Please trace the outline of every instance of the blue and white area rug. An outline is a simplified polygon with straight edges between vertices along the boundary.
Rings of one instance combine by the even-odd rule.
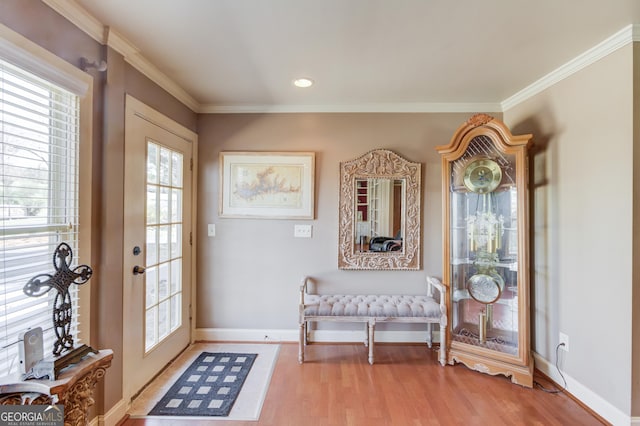
[[[178,416],[228,416],[258,354],[218,352],[202,352],[173,385],[169,390],[149,413],[151,415]]]
[[[279,344],[211,343],[197,343],[192,345],[173,362],[142,392],[133,401],[128,413],[131,418],[147,418],[183,420],[188,418],[213,420],[235,420],[254,421],[259,419],[261,410],[268,388],[279,350]],[[179,391],[187,392],[178,383],[180,377],[185,375],[187,369],[199,359],[203,353],[224,353],[230,356],[230,362],[234,357],[247,355],[256,355],[240,389],[240,391],[227,416],[215,415],[209,412],[205,414],[187,413],[159,414],[152,411],[162,400],[172,387],[180,387]],[[204,393],[209,385],[193,387],[192,391]],[[213,408],[219,403],[203,402],[198,405]],[[239,379],[227,379],[229,383]],[[178,405],[175,401],[172,405]],[[215,381],[223,380],[219,378]]]

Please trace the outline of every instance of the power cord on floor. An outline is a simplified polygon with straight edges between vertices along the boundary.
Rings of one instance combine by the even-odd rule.
[[[563,385],[561,389],[548,389],[543,386],[538,382],[534,380],[534,385],[540,389],[545,392],[554,394],[561,393],[565,391],[567,386],[566,380],[562,372],[559,368],[558,364],[559,360],[559,354],[558,352],[560,347],[566,345],[563,343],[559,343],[556,347],[556,359],[555,366],[563,381]]]

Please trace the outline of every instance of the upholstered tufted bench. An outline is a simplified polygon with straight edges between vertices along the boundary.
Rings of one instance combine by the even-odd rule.
[[[299,324],[300,328],[299,345],[299,362],[304,363],[304,348],[308,342],[308,326],[309,322],[327,321],[350,322],[363,322],[367,324],[368,331],[365,335],[365,343],[369,348],[368,362],[374,364],[374,336],[376,323],[381,322],[412,323],[427,323],[427,346],[432,347],[432,324],[440,324],[440,340],[439,361],[444,366],[446,362],[446,331],[447,317],[443,286],[437,278],[427,277],[427,295],[323,295],[307,294],[307,287],[311,277],[304,277],[300,289]],[[439,293],[439,302],[433,296],[434,287]]]

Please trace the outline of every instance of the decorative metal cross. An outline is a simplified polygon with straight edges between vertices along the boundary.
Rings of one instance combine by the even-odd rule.
[[[58,245],[53,254],[53,263],[56,270],[55,275],[41,274],[34,277],[24,286],[23,291],[28,296],[37,297],[46,293],[52,288],[57,290],[54,303],[53,322],[57,338],[53,348],[53,355],[57,356],[64,352],[73,350],[73,337],[70,332],[72,320],[72,303],[69,288],[71,284],[81,285],[85,283],[91,278],[93,271],[88,265],[81,265],[70,271],[69,267],[73,258],[72,250],[69,245],[63,242]]]

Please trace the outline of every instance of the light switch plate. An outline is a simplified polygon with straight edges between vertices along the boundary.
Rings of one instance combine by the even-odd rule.
[[[312,236],[312,225],[294,225],[294,237],[299,238],[311,238]]]
[[[215,235],[216,230],[215,228],[215,224],[208,224],[208,236],[210,237],[214,237]]]

